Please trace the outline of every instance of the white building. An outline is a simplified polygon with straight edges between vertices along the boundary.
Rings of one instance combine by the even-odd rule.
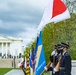
[[[13,56],[19,56],[19,53],[22,53],[22,44],[23,40],[20,38],[7,37],[7,36],[0,35],[0,56],[4,56],[5,55],[7,59],[7,55],[11,55],[10,54]]]

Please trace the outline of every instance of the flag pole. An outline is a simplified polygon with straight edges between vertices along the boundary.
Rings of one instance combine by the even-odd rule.
[[[55,49],[56,41],[56,24],[54,24],[54,47]]]
[[[32,45],[32,52],[33,50],[32,54],[33,58],[32,65],[33,70],[32,75],[34,75],[34,62],[35,56],[33,56],[34,54],[34,50],[33,52],[34,48],[34,45]]]
[[[42,75],[45,71],[44,69],[41,74]]]
[[[56,24],[54,24],[54,49],[55,51],[56,39]],[[55,66],[55,56],[53,56],[53,69]]]

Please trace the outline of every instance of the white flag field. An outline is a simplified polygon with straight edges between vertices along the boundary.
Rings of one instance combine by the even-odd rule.
[[[39,31],[41,31],[45,26],[47,24],[51,22],[52,22],[56,23],[66,19],[70,18],[70,14],[67,7],[66,6],[62,0],[50,0],[47,5],[44,12],[42,19],[37,29]]]

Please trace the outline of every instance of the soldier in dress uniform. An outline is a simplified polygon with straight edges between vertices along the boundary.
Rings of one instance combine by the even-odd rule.
[[[57,67],[56,66],[58,62],[58,60],[60,56],[58,55],[61,53],[58,52],[61,47],[61,44],[57,44],[56,46],[55,44],[55,50],[53,51],[52,52],[50,56],[50,59],[51,63],[50,68],[48,64],[45,68],[45,70],[50,71],[52,71],[52,75],[59,75],[59,71],[53,68]],[[51,75],[51,74],[50,73],[50,75]]]
[[[60,61],[60,68],[59,75],[71,75],[71,58],[68,52],[67,51],[68,47],[69,49],[69,45],[65,43],[62,42],[61,44],[63,48],[61,51],[62,51],[62,57]]]
[[[59,75],[60,69],[59,71],[59,66],[56,66],[60,63],[58,62],[61,55],[61,51],[60,50],[62,49],[62,45],[61,44],[57,44],[56,46],[56,50],[57,54],[55,58],[55,65],[53,69],[53,74],[51,75]],[[56,68],[58,69],[55,69]]]

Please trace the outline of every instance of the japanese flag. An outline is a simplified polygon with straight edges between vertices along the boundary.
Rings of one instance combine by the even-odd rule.
[[[42,19],[39,25],[37,30],[39,30],[39,31],[43,29],[45,26],[47,24],[51,22],[52,22],[56,23],[66,19],[70,18],[70,14],[66,6],[65,5],[62,0],[50,0],[48,4],[45,9]]]

